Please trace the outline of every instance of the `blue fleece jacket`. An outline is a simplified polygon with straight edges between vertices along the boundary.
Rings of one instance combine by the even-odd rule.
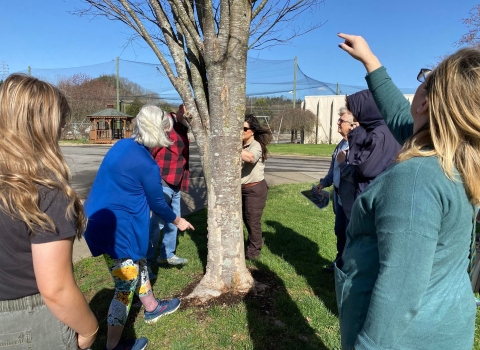
[[[105,155],[85,204],[85,208],[88,219],[88,224],[84,236],[93,256],[97,256],[106,253],[115,259],[130,258],[136,261],[146,256],[149,240],[150,209],[160,216],[165,222],[170,223],[175,220],[176,215],[165,202],[161,180],[159,167],[151,155],[148,149],[130,138],[118,141]]]

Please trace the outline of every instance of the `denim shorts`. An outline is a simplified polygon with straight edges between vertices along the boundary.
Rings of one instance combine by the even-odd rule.
[[[74,331],[56,318],[45,305],[39,293],[38,294],[14,300],[0,301],[0,349],[11,350],[53,350],[60,349],[77,350],[77,336]]]

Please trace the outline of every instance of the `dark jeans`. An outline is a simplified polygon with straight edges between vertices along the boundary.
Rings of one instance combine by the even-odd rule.
[[[260,254],[263,243],[261,224],[261,219],[267,198],[268,190],[267,184],[265,180],[263,180],[256,185],[249,187],[242,187],[242,208],[243,220],[248,232],[248,239],[246,253],[246,257],[251,258],[257,258]]]
[[[345,214],[342,206],[336,200],[335,207],[335,220],[334,231],[337,238],[337,255],[335,261],[342,257],[343,252],[346,242],[346,231],[349,221]]]

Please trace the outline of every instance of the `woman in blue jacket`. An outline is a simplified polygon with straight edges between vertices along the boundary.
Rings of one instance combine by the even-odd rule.
[[[193,229],[192,225],[184,219],[177,216],[165,202],[160,175],[160,169],[149,151],[155,147],[167,147],[171,143],[165,134],[171,126],[166,114],[159,107],[148,105],[142,108],[136,118],[132,138],[119,140],[107,153],[100,167],[84,207],[88,217],[88,224],[84,236],[93,256],[103,255],[115,284],[115,294],[110,306],[107,319],[108,331],[106,349],[123,349],[140,350],[146,347],[148,341],[144,338],[120,341],[132,302],[133,293],[136,292],[145,309],[144,318],[146,323],[154,323],[163,315],[174,312],[180,305],[180,299],[162,300],[155,299],[148,276],[146,261],[149,238],[150,211],[154,212],[167,223],[173,223],[179,230]]]
[[[347,231],[347,244],[342,258],[344,266],[335,270],[336,289],[343,349],[420,349],[471,350],[473,343],[476,307],[467,270],[473,242],[474,220],[480,200],[480,96],[480,51],[473,49],[463,49],[445,59],[427,76],[428,70],[421,70],[418,79],[422,82],[416,92],[411,106],[391,80],[362,37],[339,34],[345,41],[339,46],[364,64],[368,73],[366,79],[377,105],[394,136],[403,145],[395,164],[376,178],[356,200],[353,206],[351,221]]]

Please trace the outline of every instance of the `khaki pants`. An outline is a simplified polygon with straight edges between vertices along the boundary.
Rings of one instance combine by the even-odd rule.
[[[73,330],[58,320],[50,311],[44,303],[40,295],[37,294],[14,300],[0,301],[0,348],[7,350],[58,350],[62,349],[77,350],[77,335]]]

